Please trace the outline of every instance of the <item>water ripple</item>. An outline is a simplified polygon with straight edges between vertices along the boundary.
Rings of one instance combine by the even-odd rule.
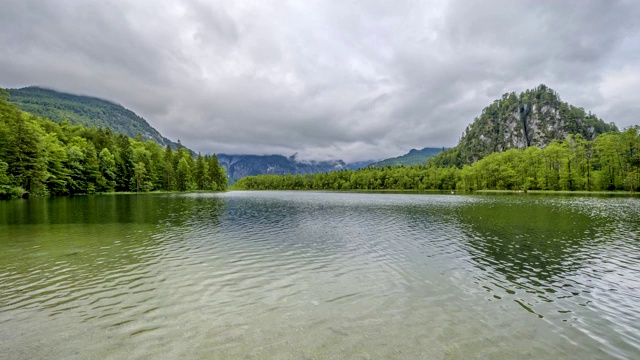
[[[39,220],[29,226],[4,224],[0,236],[0,335],[7,340],[0,347],[0,358],[44,358],[44,347],[59,358],[373,358],[496,358],[633,358],[640,354],[640,244],[640,206],[637,199],[585,197],[408,195],[295,192],[235,192],[223,194],[165,195],[103,198],[74,200],[88,212],[116,208],[128,217],[106,216],[117,220],[92,223],[74,213],[68,222]],[[48,214],[56,202],[40,204]]]

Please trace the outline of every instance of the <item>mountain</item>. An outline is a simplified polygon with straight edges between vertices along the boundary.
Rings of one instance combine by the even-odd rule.
[[[220,165],[226,166],[226,170],[231,184],[242,177],[264,174],[309,174],[358,168],[367,166],[361,163],[347,164],[342,160],[322,161],[299,161],[295,155],[288,157],[280,155],[239,155],[217,154]],[[363,162],[367,164],[371,162]]]
[[[445,148],[435,148],[427,147],[420,150],[415,149],[411,149],[407,154],[400,156],[383,160],[369,165],[375,167],[384,167],[388,166],[392,167],[401,165],[408,166],[419,164],[424,164],[426,160],[435,156],[441,152],[445,150]]]
[[[10,95],[9,101],[24,111],[59,122],[66,120],[73,125],[81,125],[87,127],[109,127],[115,132],[135,138],[140,133],[144,139],[150,139],[162,145],[172,144],[175,149],[176,144],[164,137],[144,119],[122,106],[109,101],[93,97],[74,95],[32,86],[19,89],[7,89]]]
[[[376,162],[376,160],[368,160],[366,161],[361,161],[357,162],[349,163],[346,164],[346,169],[351,170],[357,170],[365,168]]]
[[[584,139],[592,140],[599,134],[609,132],[618,132],[617,127],[612,123],[608,124],[601,120],[596,115],[562,101],[556,92],[544,85],[540,85],[536,88],[518,94],[512,93],[507,93],[487,107],[482,112],[466,129],[457,147],[446,155],[456,152],[459,159],[464,163],[472,163],[494,152],[500,152],[512,148],[523,149],[530,146],[543,148],[555,140],[562,141],[570,134],[580,134]]]

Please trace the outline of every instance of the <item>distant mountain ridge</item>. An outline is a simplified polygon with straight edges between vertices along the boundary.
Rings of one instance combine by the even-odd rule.
[[[110,101],[94,97],[70,94],[33,86],[17,89],[7,89],[10,95],[8,100],[24,111],[47,118],[58,123],[66,120],[75,125],[82,125],[88,127],[110,127],[114,132],[123,134],[134,138],[139,134],[145,139],[150,139],[162,145],[171,144],[175,149],[176,143],[164,137],[143,118],[120,105]]]
[[[312,174],[316,173],[355,169],[364,167],[371,162],[368,161],[348,164],[341,160],[317,161],[299,161],[295,155],[287,157],[280,155],[242,155],[216,154],[221,165],[225,166],[227,174],[231,183],[243,177],[264,174],[276,174],[280,175],[291,174]]]
[[[446,149],[444,148],[425,147],[425,148],[419,150],[415,149],[411,149],[408,153],[397,157],[391,158],[386,159],[369,165],[375,167],[384,167],[388,166],[392,167],[397,166],[409,166],[421,164],[424,164],[428,159],[433,157]]]

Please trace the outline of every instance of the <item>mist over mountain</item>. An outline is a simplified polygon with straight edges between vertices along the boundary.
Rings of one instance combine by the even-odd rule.
[[[279,175],[292,174],[310,174],[343,170],[352,170],[364,167],[372,162],[367,161],[348,164],[341,160],[317,161],[312,161],[298,160],[295,154],[288,157],[281,155],[241,155],[217,154],[220,164],[225,166],[230,182],[233,182],[243,177],[264,174],[275,174]]]
[[[379,167],[392,166],[409,166],[421,164],[424,164],[428,159],[433,157],[446,149],[444,148],[425,147],[425,148],[419,150],[415,149],[411,149],[408,153],[400,156],[386,159],[370,164],[370,166]]]

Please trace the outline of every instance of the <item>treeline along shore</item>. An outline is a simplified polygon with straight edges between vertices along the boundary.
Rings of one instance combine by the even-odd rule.
[[[640,187],[640,126],[634,126],[620,132],[614,123],[606,123],[590,112],[562,101],[555,91],[543,84],[520,93],[507,93],[482,110],[481,114],[466,128],[457,146],[442,152],[420,165],[394,168],[389,167],[379,168],[371,167],[360,170],[300,176],[279,176],[261,175],[242,179],[233,186],[238,189],[379,190],[460,190],[464,191],[497,190],[612,191],[637,191]]]
[[[525,149],[510,149],[503,152],[495,152],[471,164],[460,165],[455,148],[444,152],[429,160],[425,164],[408,167],[365,168],[360,170],[304,175],[261,175],[242,178],[233,185],[233,189],[250,190],[411,190],[415,191],[438,190],[523,190],[612,191],[616,190],[635,191],[640,190],[640,126],[635,126],[620,132],[602,133],[593,140],[585,140],[579,135],[570,135],[562,142],[555,141],[543,148],[532,146]]]
[[[348,170],[302,175],[260,175],[241,178],[231,188],[241,190],[406,190],[412,191],[445,190],[477,191],[485,190],[620,191],[636,192],[640,187],[640,126],[633,126],[621,131],[612,123],[607,124],[596,115],[562,101],[556,92],[544,85],[519,93],[507,93],[492,103],[466,128],[458,145],[440,153],[423,164],[412,166],[388,167],[371,166],[360,170]],[[179,143],[163,147],[157,141],[164,141],[160,134],[145,140],[140,133],[134,138],[113,131],[108,127],[90,127],[72,124],[66,120],[55,122],[22,110],[9,102],[9,93],[0,88],[0,198],[33,196],[87,194],[113,192],[184,191],[200,190],[217,191],[227,189],[227,176],[216,155],[196,155]],[[34,105],[40,100],[33,95],[21,105],[49,113]],[[69,108],[69,104],[58,99],[46,102],[47,106]],[[152,129],[146,122],[131,115],[129,121],[137,121]],[[93,115],[103,108],[93,106]]]

